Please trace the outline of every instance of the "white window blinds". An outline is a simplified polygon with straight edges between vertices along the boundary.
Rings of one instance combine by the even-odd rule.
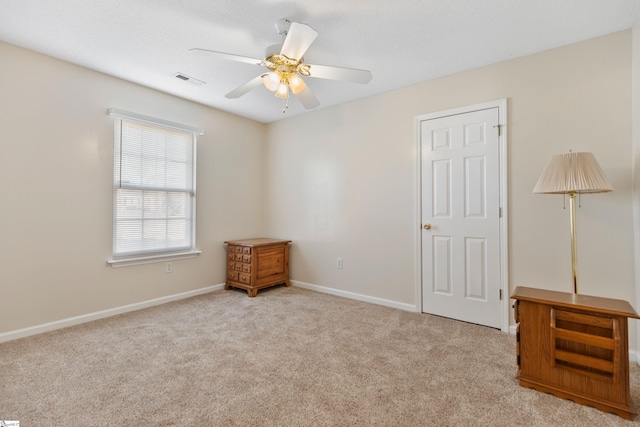
[[[114,219],[113,258],[136,257],[193,250],[195,246],[195,151],[196,135],[192,132],[119,117],[115,119],[114,140]]]

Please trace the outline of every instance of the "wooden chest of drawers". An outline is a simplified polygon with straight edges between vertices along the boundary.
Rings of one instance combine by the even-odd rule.
[[[258,290],[264,288],[284,283],[288,288],[290,284],[288,271],[289,251],[290,240],[283,240],[263,238],[250,239],[223,242],[228,245],[227,256],[227,277],[225,288],[235,287],[247,290],[249,297],[255,297]]]

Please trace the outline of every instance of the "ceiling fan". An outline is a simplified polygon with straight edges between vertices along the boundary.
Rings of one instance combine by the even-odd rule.
[[[190,52],[205,54],[216,58],[252,64],[268,68],[268,72],[263,73],[225,95],[229,99],[237,98],[262,85],[286,102],[283,114],[288,107],[288,100],[290,92],[294,94],[306,109],[313,109],[319,105],[319,101],[305,83],[302,77],[309,77],[352,82],[366,84],[371,80],[371,72],[366,70],[309,64],[305,63],[303,56],[318,35],[316,31],[307,25],[283,19],[276,22],[276,29],[278,33],[284,36],[284,43],[267,47],[264,59],[259,59],[200,48],[189,49]]]

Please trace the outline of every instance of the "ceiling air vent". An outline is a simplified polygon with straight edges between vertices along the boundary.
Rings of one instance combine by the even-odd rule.
[[[205,84],[205,82],[192,77],[186,75],[182,73],[177,73],[173,76],[179,79],[190,83],[196,85],[200,85]]]

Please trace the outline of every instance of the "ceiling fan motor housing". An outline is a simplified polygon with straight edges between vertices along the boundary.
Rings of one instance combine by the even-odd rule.
[[[262,64],[264,66],[273,71],[278,71],[286,73],[297,72],[305,76],[309,76],[309,66],[303,64],[304,56],[297,60],[292,59],[280,53],[282,48],[282,44],[277,44],[268,47],[265,51],[265,59]]]

